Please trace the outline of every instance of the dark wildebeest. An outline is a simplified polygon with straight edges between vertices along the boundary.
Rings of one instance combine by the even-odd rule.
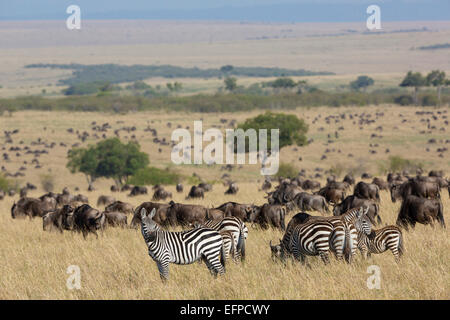
[[[75,201],[80,202],[84,204],[88,204],[89,202],[88,197],[81,194],[76,195],[73,199]]]
[[[372,181],[372,184],[374,184],[378,186],[380,190],[389,190],[389,183],[378,177],[374,177]]]
[[[69,193],[68,192],[67,188],[65,188],[62,194],[58,194],[56,198],[57,203],[59,206],[63,206],[69,204],[70,204],[70,202],[74,201],[74,196]]]
[[[303,181],[303,183],[301,185],[302,188],[306,190],[309,190],[320,189],[320,182],[312,180],[306,179],[308,180]]]
[[[116,202],[116,200],[115,198],[111,196],[102,195],[98,198],[97,202],[97,206],[99,206],[104,205],[105,207]]]
[[[152,199],[152,201],[166,200],[168,198],[172,198],[172,193],[167,191],[162,187],[159,187],[155,189]]]
[[[97,230],[103,229],[105,225],[105,221],[106,219],[105,215],[98,210],[93,208],[87,204],[83,204],[72,212],[64,213],[63,219],[63,223],[64,229],[68,230],[72,230],[82,232],[84,239],[90,233],[94,233],[98,239]]]
[[[56,205],[54,199],[47,198],[42,201],[38,199],[32,198],[22,198],[16,203],[14,203],[11,209],[11,216],[13,219],[17,218],[28,217],[31,219],[35,217],[43,217],[46,213],[56,210]]]
[[[440,193],[438,184],[431,182],[426,182],[413,178],[401,184],[392,184],[390,188],[391,198],[392,202],[394,202],[398,199],[404,199],[410,195],[414,195],[423,198],[432,198],[430,199],[440,198]]]
[[[292,184],[287,181],[283,181],[280,185],[279,184],[273,192],[271,192],[267,193],[267,197],[269,204],[285,204],[293,200],[296,194],[297,194],[304,191],[300,186],[293,184]]]
[[[127,184],[126,184],[123,186],[122,187],[120,191],[123,192],[131,190],[133,187],[131,185]]]
[[[132,205],[129,203],[124,202],[120,201],[115,201],[115,202],[105,207],[105,211],[110,212],[116,211],[121,212],[125,214],[132,214],[134,213],[134,209]]]
[[[110,187],[110,191],[113,192],[118,192],[119,190],[119,188],[117,186],[113,185]]]
[[[336,204],[344,200],[345,196],[345,190],[332,188],[328,186],[326,186],[318,191],[317,194],[324,197],[329,203]]]
[[[366,215],[370,220],[372,224],[376,225],[382,222],[381,218],[379,214],[379,205],[375,201],[367,199],[361,199],[353,195],[347,197],[340,203],[335,206],[333,210],[333,215],[336,216],[340,215],[354,208],[363,207],[368,207],[369,209]]]
[[[378,202],[380,201],[379,188],[377,185],[373,184],[369,184],[362,181],[361,181],[359,182],[358,182],[354,189],[354,191],[353,195],[361,199],[366,199],[373,200]]]
[[[247,204],[241,204],[234,202],[227,202],[214,209],[222,210],[220,211],[224,212],[225,216],[233,216],[238,218],[243,221],[246,221],[248,215],[252,212],[253,209],[253,205]]]
[[[230,194],[232,195],[237,194],[238,190],[239,190],[238,186],[234,183],[230,183],[229,186],[229,188],[225,191],[224,195],[225,194],[229,195]]]
[[[169,204],[158,203],[152,202],[144,202],[135,209],[132,220],[130,224],[131,228],[136,228],[140,226],[141,222],[141,215],[140,213],[142,208],[146,209],[147,212],[151,212],[153,209],[157,209],[153,220],[162,226],[166,226],[168,224],[167,217],[167,209],[169,208]]]
[[[315,195],[309,194],[305,192],[300,192],[302,193],[298,193],[294,198],[293,201],[300,210],[306,211],[310,211],[315,210],[320,212],[323,213],[329,212],[329,207],[328,209],[326,198],[320,195]]]
[[[349,185],[353,185],[355,184],[355,180],[353,176],[354,175],[348,174],[344,177],[343,182],[345,182]]]
[[[131,191],[129,195],[130,197],[140,195],[144,195],[148,194],[148,190],[147,187],[138,186],[134,186]]]
[[[66,205],[61,208],[54,211],[46,214],[42,217],[43,219],[43,230],[46,231],[58,231],[63,234],[63,216],[69,213],[74,211],[73,207],[69,205]]]
[[[204,190],[202,187],[196,186],[192,186],[186,198],[186,199],[195,198],[204,198]]]
[[[212,185],[207,183],[202,182],[198,184],[198,187],[202,188],[205,192],[213,191],[212,190]]]
[[[179,182],[176,186],[176,191],[179,193],[183,192],[183,185],[180,183]]]
[[[443,207],[442,203],[440,199],[427,199],[423,198],[413,195],[408,195],[403,201],[399,212],[396,224],[401,227],[403,227],[408,230],[408,227],[411,226],[414,228],[416,223],[426,224],[430,224],[433,226],[435,220],[439,221],[440,225],[445,228],[445,225],[443,213]]]
[[[173,202],[175,201],[169,201],[169,207],[167,210],[167,220],[171,226],[182,225],[180,226],[192,225],[197,222],[202,224],[205,220],[210,219],[209,210],[203,206],[199,205],[184,204],[178,203]]]
[[[282,229],[280,230],[285,230],[285,221],[286,209],[279,205],[272,205],[267,203],[261,206],[254,206],[252,211],[247,217],[246,221],[259,224],[263,229],[267,229],[269,224],[274,227]]]
[[[266,179],[263,183],[261,189],[265,191],[268,190],[270,190],[272,188],[272,184],[271,184],[270,180]]]
[[[106,211],[102,213],[105,215],[106,221],[106,222],[105,226],[109,226],[116,227],[114,226],[122,227],[126,227],[127,225],[127,218],[126,214],[123,213],[118,211]]]
[[[220,220],[224,218],[225,217],[225,213],[222,211],[218,209],[213,208],[209,208],[211,209],[208,209],[208,213],[210,218],[208,219],[215,220]]]

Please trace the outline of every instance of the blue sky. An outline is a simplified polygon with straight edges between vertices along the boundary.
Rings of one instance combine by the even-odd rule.
[[[224,20],[247,21],[300,22],[332,22],[359,21],[366,17],[365,8],[372,3],[381,6],[382,17],[383,21],[428,20],[450,20],[450,0],[161,0],[157,1],[149,0],[0,0],[0,20],[32,20],[63,19],[67,16],[65,9],[72,4],[76,4],[81,7],[83,19],[158,19],[181,20]]]

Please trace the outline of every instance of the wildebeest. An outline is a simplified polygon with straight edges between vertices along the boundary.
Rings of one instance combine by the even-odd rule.
[[[392,184],[390,188],[391,198],[392,202],[394,202],[398,199],[406,199],[410,195],[414,195],[423,198],[432,198],[430,199],[440,198],[440,194],[439,187],[435,182],[429,182],[421,181],[415,178],[412,178],[407,181],[401,184]]]
[[[353,195],[361,199],[366,199],[373,200],[378,202],[380,201],[379,188],[377,185],[373,184],[369,184],[362,181],[361,181],[359,182],[358,182],[354,189],[354,191]]]
[[[372,184],[374,184],[378,186],[380,190],[389,190],[389,183],[378,177],[374,177],[372,181]]]
[[[154,201],[165,200],[168,198],[172,198],[172,193],[167,191],[162,187],[159,187],[155,189],[152,199]]]
[[[198,184],[198,187],[202,188],[205,192],[213,191],[212,190],[212,185],[208,183],[202,182]]]
[[[315,195],[309,194],[305,192],[300,192],[302,193],[298,193],[294,198],[293,201],[297,206],[300,210],[306,211],[310,211],[314,210],[318,211],[322,213],[329,212],[329,210],[325,197],[324,197],[320,195]]]
[[[94,233],[98,239],[97,230],[103,229],[105,225],[106,218],[104,214],[98,210],[93,208],[87,204],[83,204],[83,205],[77,208],[72,212],[68,212],[64,214],[63,219],[63,226],[65,230],[72,230],[82,232],[84,239],[90,233]]]
[[[286,209],[279,205],[266,204],[259,206],[254,206],[252,211],[247,217],[246,221],[247,221],[259,224],[263,229],[267,229],[270,224],[274,227],[282,229],[280,230],[285,230],[285,221]]]
[[[196,205],[176,203],[174,201],[170,201],[169,206],[167,210],[167,219],[168,223],[172,226],[181,225],[181,226],[192,225],[197,222],[202,224],[205,220],[210,218],[209,214],[208,209],[200,205]]]
[[[272,184],[271,184],[270,180],[266,179],[265,180],[262,185],[261,189],[265,191],[268,190],[270,190],[272,188]]]
[[[119,188],[115,185],[113,185],[110,187],[110,191],[113,192],[118,192],[119,190]]]
[[[427,224],[433,225],[436,219],[445,229],[445,223],[443,213],[443,207],[442,203],[440,199],[427,199],[423,198],[413,195],[408,195],[403,201],[399,212],[396,224],[401,227],[403,227],[408,230],[408,227],[411,226],[414,228],[416,223]]]
[[[233,216],[238,218],[242,220],[242,221],[246,221],[247,217],[251,213],[253,209],[253,205],[247,204],[242,204],[234,202],[227,202],[214,209],[222,210],[221,211],[225,213],[225,216]]]
[[[43,221],[43,230],[46,231],[58,231],[63,234],[63,216],[74,210],[70,205],[66,205],[61,208],[54,211],[46,214],[42,217]]]
[[[237,183],[230,183],[228,188],[225,192],[224,194],[228,194],[226,195],[233,194],[231,195],[237,194],[237,193],[239,189],[237,185],[235,184]]]
[[[116,201],[112,203],[105,207],[105,211],[110,212],[117,211],[121,212],[125,214],[133,214],[134,210],[133,206],[129,203],[124,202],[120,201]]]
[[[180,183],[179,182],[176,186],[176,191],[179,193],[183,192],[183,185]]]
[[[287,181],[282,181],[280,185],[279,184],[273,192],[271,192],[267,193],[268,202],[271,204],[285,204],[293,200],[296,194],[297,194],[304,191],[301,187],[295,184],[293,184]]]
[[[160,203],[152,202],[145,202],[135,208],[132,220],[130,224],[131,228],[135,228],[139,226],[141,222],[141,215],[140,213],[143,207],[147,212],[151,212],[154,209],[156,209],[155,215],[152,219],[161,226],[166,226],[168,222],[167,219],[167,209],[169,208],[169,204]]]
[[[126,227],[127,225],[127,218],[126,214],[123,213],[118,211],[106,211],[102,213],[105,215],[106,221],[105,225],[114,227],[117,226],[122,227]]]
[[[192,186],[186,198],[186,199],[195,198],[204,198],[204,190],[202,187],[196,186]]]
[[[130,197],[139,195],[143,195],[148,194],[148,190],[147,187],[141,186],[134,186],[131,190],[130,194],[129,195]]]
[[[353,176],[354,175],[348,174],[344,177],[343,182],[349,183],[347,184],[352,185],[356,184],[355,183],[355,180]]]
[[[327,202],[331,203],[336,204],[344,200],[345,196],[345,190],[332,188],[333,187],[326,186],[318,191],[317,194],[324,197],[327,201]]]
[[[24,217],[28,217],[31,219],[34,217],[43,217],[46,213],[56,210],[55,200],[46,199],[42,201],[38,199],[32,198],[22,198],[16,203],[14,203],[11,209],[11,215],[12,219]]]
[[[105,207],[116,202],[116,200],[115,198],[111,196],[102,195],[98,198],[97,202],[97,206],[99,206],[104,205]]]
[[[363,207],[368,207],[369,209],[366,215],[370,220],[372,224],[376,225],[382,222],[381,218],[379,214],[379,205],[375,201],[367,199],[361,199],[353,195],[347,197],[340,203],[335,206],[333,210],[333,215],[336,216],[340,215],[354,208]]]

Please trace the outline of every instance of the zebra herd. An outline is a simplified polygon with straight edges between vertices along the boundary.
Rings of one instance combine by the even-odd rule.
[[[344,215],[331,217],[311,216],[305,213],[300,213],[293,217],[288,225],[283,238],[278,245],[270,245],[273,259],[279,259],[284,262],[290,257],[300,261],[305,264],[306,256],[319,256],[325,264],[329,264],[329,251],[333,253],[337,260],[344,260],[350,264],[358,248],[366,259],[372,253],[381,253],[390,249],[397,261],[404,252],[402,234],[399,228],[395,226],[387,226],[378,230],[372,230],[372,223],[367,214],[369,207],[361,207],[347,211]],[[235,217],[226,217],[220,220],[209,220],[202,224],[195,224],[193,229],[185,231],[177,232],[163,230],[152,218],[156,215],[156,208],[148,214],[145,208],[140,210],[141,218],[141,231],[148,250],[149,256],[156,262],[162,281],[168,280],[169,274],[169,264],[173,263],[182,265],[191,264],[197,261],[203,261],[214,276],[225,273],[225,261],[230,257],[237,261],[245,259],[245,242],[248,236],[248,229],[240,219]]]

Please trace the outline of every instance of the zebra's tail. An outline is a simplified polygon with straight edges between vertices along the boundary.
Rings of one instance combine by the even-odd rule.
[[[398,249],[399,257],[401,257],[404,253],[405,252],[403,240],[403,236],[400,230],[399,238]]]
[[[344,257],[346,262],[349,263],[351,262],[352,252],[352,244],[351,240],[350,233],[349,229],[346,227],[344,227],[345,235],[344,237],[343,250]]]
[[[226,253],[225,248],[223,244],[222,242],[222,244],[220,254],[220,263],[222,264],[224,272],[225,272],[226,258]]]
[[[286,210],[285,208],[281,208],[280,211],[280,223],[282,230],[283,230],[287,229],[285,227],[285,220]]]
[[[241,262],[245,261],[245,240],[244,231],[242,227],[241,226],[240,230],[237,247],[237,251],[240,255]]]

